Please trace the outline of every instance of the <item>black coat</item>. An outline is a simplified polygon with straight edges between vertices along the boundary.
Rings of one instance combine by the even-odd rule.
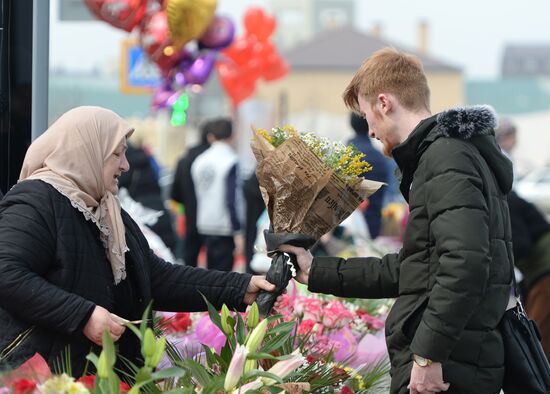
[[[550,261],[549,250],[550,224],[536,206],[520,197],[514,191],[508,194],[508,201],[511,218],[514,257],[516,265],[520,270],[524,276],[522,284],[527,291],[543,276],[550,274]]]
[[[450,383],[450,391],[462,393],[499,393],[504,375],[504,350],[501,335],[497,327],[507,306],[513,270],[512,237],[506,194],[510,191],[513,179],[511,163],[501,152],[494,138],[494,117],[490,111],[483,107],[452,110],[422,121],[404,142],[393,150],[392,154],[403,174],[400,188],[411,209],[401,253],[387,255],[382,258],[358,258],[354,259],[316,258],[310,272],[310,290],[350,297],[379,298],[398,297],[386,321],[386,340],[391,361],[392,393],[405,393],[409,382],[413,353],[443,363],[443,381]]]
[[[243,298],[251,276],[246,274],[226,273],[170,264],[154,255],[136,224],[126,212],[122,212],[129,250],[126,255],[127,269],[134,296],[132,307],[115,305],[115,288],[111,267],[101,243],[97,226],[71,205],[70,201],[49,185],[37,179],[18,183],[0,203],[0,308],[0,353],[21,334],[32,327],[30,333],[12,353],[2,361],[15,366],[38,352],[52,365],[66,346],[70,345],[72,372],[76,377],[83,372],[86,353],[92,350],[99,354],[99,349],[83,335],[82,331],[96,304],[110,311],[131,310],[133,315],[122,316],[129,319],[139,319],[149,302],[153,300],[153,309],[169,311],[200,311],[206,308],[200,292],[218,309],[224,302],[231,308],[244,309]],[[139,344],[128,329],[118,343],[120,354],[132,360],[139,358]]]
[[[179,160],[177,166],[174,176],[171,192],[171,198],[176,201],[184,205],[186,220],[186,228],[187,234],[198,234],[196,222],[197,222],[197,204],[194,185],[191,174],[191,167],[196,158],[206,150],[210,146],[205,143],[190,148],[186,155]]]
[[[130,167],[128,171],[123,173],[119,179],[119,186],[128,189],[131,198],[144,206],[154,210],[163,212],[155,224],[148,227],[160,237],[166,246],[174,252],[176,244],[176,239],[175,232],[172,225],[172,217],[170,212],[165,206],[156,173],[151,163],[150,158],[143,149],[129,144],[126,154]]]

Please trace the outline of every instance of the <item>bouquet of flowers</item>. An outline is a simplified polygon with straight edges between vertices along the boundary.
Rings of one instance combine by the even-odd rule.
[[[382,183],[363,179],[360,175],[370,170],[371,166],[363,160],[364,155],[351,146],[346,146],[339,142],[333,142],[310,133],[299,133],[292,127],[278,127],[269,131],[262,129],[255,130],[251,146],[258,163],[256,172],[273,230],[266,234],[267,251],[274,252],[280,244],[286,243],[307,248],[311,247],[321,236],[334,228],[350,215],[362,201],[381,187]],[[276,293],[262,293],[257,300],[262,317],[269,313],[277,296],[281,294],[292,275],[291,256],[280,253],[272,253],[272,263],[266,279],[277,285]]]

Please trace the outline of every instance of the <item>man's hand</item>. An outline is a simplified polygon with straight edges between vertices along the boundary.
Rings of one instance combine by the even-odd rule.
[[[112,315],[105,308],[96,305],[94,310],[83,330],[84,335],[91,341],[98,345],[102,346],[102,336],[105,329],[107,329],[115,343],[119,339],[124,332],[126,327],[114,319]]]
[[[312,254],[306,249],[285,244],[278,247],[278,250],[288,253],[294,254],[296,256],[299,268],[296,275],[295,279],[299,282],[307,285],[309,280],[309,272],[312,264],[313,258]]]
[[[273,292],[276,288],[276,286],[266,280],[264,276],[254,275],[251,279],[249,283],[243,300],[245,304],[251,305],[255,301],[259,291],[264,290],[269,292]]]
[[[412,366],[410,382],[407,388],[410,390],[410,394],[431,394],[443,391],[447,391],[449,387],[449,383],[444,383],[442,375],[442,367],[441,363],[435,362],[430,365],[423,367],[419,366],[416,362],[412,362]]]

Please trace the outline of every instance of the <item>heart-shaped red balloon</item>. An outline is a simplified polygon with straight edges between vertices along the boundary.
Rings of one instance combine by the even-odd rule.
[[[98,18],[105,21],[113,26],[130,32],[140,23],[144,16],[146,10],[147,0],[85,0],[85,3],[94,15]]]

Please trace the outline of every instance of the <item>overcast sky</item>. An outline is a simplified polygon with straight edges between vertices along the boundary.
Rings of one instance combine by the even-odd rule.
[[[360,29],[367,31],[376,23],[381,24],[384,37],[414,49],[417,44],[417,25],[423,20],[429,23],[429,47],[431,55],[463,68],[468,79],[497,78],[500,72],[500,61],[506,44],[550,44],[550,0],[526,0],[522,1],[504,0],[386,0],[356,0],[358,8],[355,24]],[[115,29],[102,22],[60,22],[57,17],[58,0],[51,0],[50,37],[50,63],[53,68],[62,67],[69,70],[89,70],[95,67],[108,67],[117,68],[121,41],[130,35],[124,31]],[[218,0],[218,13],[232,16],[237,23],[242,24],[242,14],[249,5],[259,5],[267,8],[268,1],[236,0]]]

